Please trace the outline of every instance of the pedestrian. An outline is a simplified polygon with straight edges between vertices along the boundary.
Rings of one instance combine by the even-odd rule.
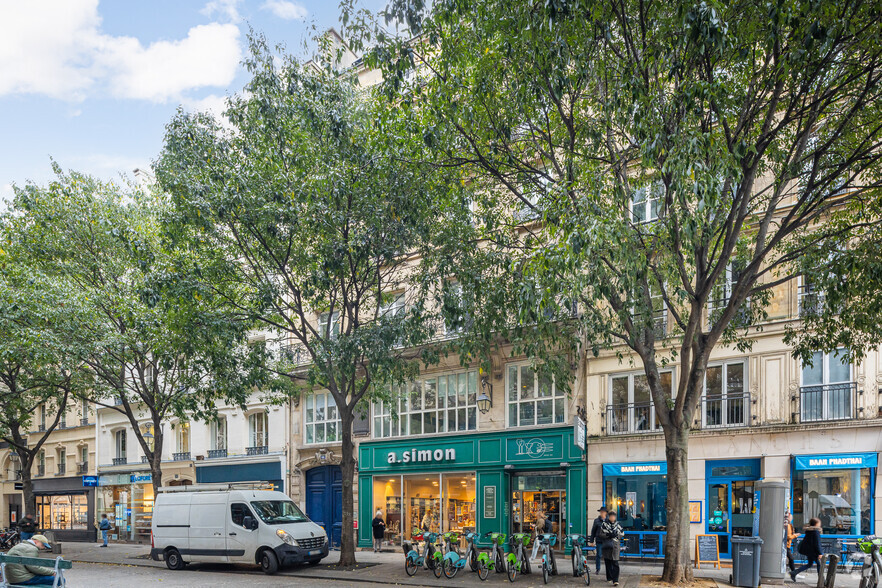
[[[20,537],[22,541],[31,539],[37,531],[38,527],[36,522],[31,514],[26,514],[19,523]]]
[[[820,539],[821,526],[819,518],[810,518],[809,525],[804,528],[805,535],[798,548],[799,553],[806,557],[807,563],[790,572],[791,579],[795,582],[797,574],[808,569],[813,565],[817,566],[819,577],[821,574],[821,568],[819,558],[822,553]]]
[[[600,545],[597,542],[598,538],[598,534],[603,523],[607,517],[607,509],[604,505],[598,511],[598,516],[593,522],[589,541],[595,545],[595,560],[596,574],[599,574],[600,570],[602,557]]]
[[[100,547],[108,547],[108,536],[111,529],[111,524],[106,514],[102,514],[102,517],[98,527],[101,532],[103,543]]]
[[[16,564],[6,564],[6,575],[10,584],[27,586],[36,585],[53,585],[55,578],[55,569],[50,567]],[[35,534],[11,548],[6,555],[30,558],[38,558],[40,549],[50,549],[51,547],[46,537],[39,534]]]
[[[538,554],[540,543],[539,539],[541,535],[549,532],[549,524],[544,510],[538,510],[536,517],[536,521],[534,527],[534,531],[535,539],[533,544],[533,548],[531,556],[531,559],[536,559]]]
[[[790,572],[794,572],[795,568],[795,564],[792,549],[792,543],[793,539],[797,538],[798,534],[794,532],[792,521],[792,514],[788,512],[785,515],[785,551],[787,560],[787,564]]]
[[[421,527],[424,532],[429,532],[432,526],[434,521],[434,516],[431,508],[426,511],[421,523]]]
[[[619,582],[619,572],[620,540],[625,536],[622,528],[617,521],[617,516],[615,511],[609,511],[606,520],[602,523],[599,536],[602,540],[602,548],[607,580],[612,582],[613,586],[618,586]]]
[[[380,552],[385,533],[386,525],[382,515],[382,511],[378,509],[372,522],[374,552],[376,553]]]

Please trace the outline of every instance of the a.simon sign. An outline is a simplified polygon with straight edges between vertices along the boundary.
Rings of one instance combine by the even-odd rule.
[[[404,452],[399,456],[396,452],[392,451],[387,454],[387,464],[427,463],[456,461],[456,450],[453,448],[445,449],[433,449],[422,450],[412,449]]]

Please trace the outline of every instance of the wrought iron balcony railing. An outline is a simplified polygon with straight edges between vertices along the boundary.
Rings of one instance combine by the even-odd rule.
[[[854,381],[812,386],[804,386],[800,388],[798,400],[799,404],[798,410],[795,414],[799,416],[799,422],[819,422],[852,419],[856,418],[857,394],[857,385]]]
[[[210,449],[207,453],[208,459],[225,458],[227,457],[227,449]]]
[[[56,465],[58,468],[57,475],[65,475],[66,473],[66,464],[64,463],[60,463]]]
[[[262,445],[263,446],[246,447],[246,455],[266,455],[268,452],[268,446]]]
[[[649,432],[655,431],[661,428],[657,425],[653,403],[614,404],[607,406],[607,434],[619,434]]]
[[[125,457],[117,457],[112,459],[112,465],[116,466],[117,465],[126,465],[127,463],[127,458]]]
[[[728,394],[724,396],[702,396],[701,403],[701,416],[700,426],[705,429],[743,427],[750,424],[749,410],[750,406],[750,398],[748,394]]]
[[[173,461],[187,461],[191,460],[191,454],[188,450],[187,452],[181,452],[173,453]]]
[[[79,463],[77,464],[77,468],[76,470],[77,474],[86,474],[88,471],[88,462],[82,462],[84,463]]]

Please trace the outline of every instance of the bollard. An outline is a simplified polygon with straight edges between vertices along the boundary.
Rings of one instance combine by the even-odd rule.
[[[836,554],[831,554],[828,558],[828,562],[825,581],[824,588],[834,588],[838,565],[840,557]]]

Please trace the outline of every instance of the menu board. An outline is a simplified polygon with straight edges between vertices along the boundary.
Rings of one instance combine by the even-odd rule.
[[[719,545],[718,536],[714,534],[708,535],[696,535],[696,557],[695,564],[699,569],[701,563],[712,563],[716,567],[720,567],[719,550]]]
[[[496,486],[484,486],[484,519],[491,519],[496,518]]]

